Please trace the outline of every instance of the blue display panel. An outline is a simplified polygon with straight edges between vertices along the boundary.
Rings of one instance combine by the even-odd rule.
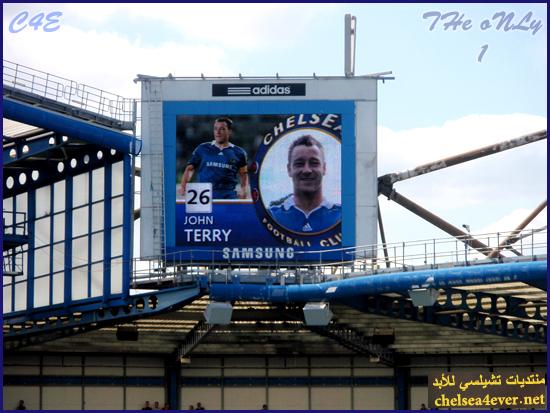
[[[299,262],[349,259],[341,249],[355,245],[355,124],[354,101],[341,101],[270,102],[163,102],[166,218],[166,252],[177,260],[192,260],[198,262]]]

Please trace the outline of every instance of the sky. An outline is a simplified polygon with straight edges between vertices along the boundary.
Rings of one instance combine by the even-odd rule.
[[[139,85],[133,82],[137,74],[187,76],[242,76],[344,75],[344,15],[349,12],[357,18],[356,58],[355,75],[390,71],[395,79],[378,83],[378,174],[402,171],[435,160],[547,128],[547,4],[272,4],[3,4],[3,56],[6,60],[128,97],[139,98]],[[546,140],[396,184],[394,189],[456,226],[469,225],[473,234],[514,229],[546,196],[547,145]],[[379,197],[388,242],[445,237],[444,233],[390,201]],[[43,24],[27,25],[36,14],[61,12],[56,31],[45,31]],[[530,226],[537,227],[547,224],[545,209]],[[23,22],[21,12],[28,12],[28,18]]]

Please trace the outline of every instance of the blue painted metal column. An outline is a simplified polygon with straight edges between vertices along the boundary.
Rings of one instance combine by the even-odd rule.
[[[86,234],[87,242],[87,287],[87,297],[91,297],[93,295],[92,290],[93,279],[92,268],[91,261],[92,263],[92,218],[93,212],[92,208],[93,188],[93,183],[91,170],[87,172],[88,188],[88,203],[86,207],[88,215],[87,228],[87,236]]]
[[[181,375],[181,364],[177,355],[177,351],[165,358],[165,381],[166,385],[165,390],[166,395],[165,400],[170,404],[170,410],[178,410],[181,408],[180,403]]]
[[[103,264],[103,297],[105,301],[111,294],[111,243],[112,233],[111,226],[112,218],[111,220],[112,198],[111,200],[112,192],[112,165],[106,163],[104,169],[104,248],[103,253],[104,257]]]
[[[29,238],[28,249],[27,286],[27,298],[26,309],[31,311],[34,307],[34,288],[35,266],[35,232],[36,210],[36,190],[32,190],[28,192],[27,205],[28,210],[27,219],[28,230]]]
[[[12,226],[11,230],[15,235],[16,231],[16,214],[17,216],[16,199],[13,195],[11,204],[12,204],[11,210],[13,211]],[[11,306],[10,311],[14,311],[15,305],[15,289],[16,283],[15,278],[11,278]],[[13,257],[11,270],[15,271],[16,266],[15,263],[15,254],[11,256]],[[26,233],[29,234],[28,229],[28,213],[27,215],[27,229]],[[28,262],[27,265],[27,277],[29,273],[28,268]],[[3,235],[6,232],[4,227],[3,231]],[[27,254],[27,259],[28,261],[29,254]],[[2,179],[2,183],[4,182]]]
[[[50,192],[50,207],[49,205],[50,213],[50,226],[49,224],[50,231],[50,237],[49,241],[50,245],[49,260],[50,258],[49,273],[49,294],[48,301],[49,305],[52,305],[54,300],[54,281],[53,283],[54,277],[54,240],[54,205],[55,193],[54,186],[55,185],[51,184],[49,194]]]
[[[409,410],[410,390],[409,382],[410,374],[410,367],[394,367],[395,383],[395,408],[398,410]],[[398,363],[402,365],[407,362],[401,358]]]
[[[132,159],[130,155],[126,154],[123,161],[123,237],[122,278],[122,289],[124,297],[129,296],[129,292],[132,273],[132,254],[133,250],[132,246],[133,220],[133,198],[134,194],[133,187],[133,181],[131,166],[132,168]]]
[[[65,181],[66,185],[65,192],[65,238],[64,245],[65,249],[64,254],[64,263],[65,267],[64,272],[64,305],[69,306],[72,299],[72,239],[73,227],[72,229],[73,219],[72,209],[73,203],[73,177],[68,175]]]

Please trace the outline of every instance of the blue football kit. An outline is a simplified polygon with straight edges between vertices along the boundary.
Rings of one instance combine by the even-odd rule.
[[[308,213],[304,212],[295,205],[294,196],[290,196],[280,205],[272,206],[269,210],[273,218],[282,226],[292,231],[304,233],[315,233],[323,231],[330,228],[340,221],[341,217],[341,205],[332,203],[324,199],[318,207]]]
[[[196,148],[187,164],[193,166],[198,175],[198,182],[211,182],[213,187],[213,199],[233,199],[237,198],[236,187],[238,183],[238,172],[240,168],[247,165],[247,159],[246,152],[241,148],[230,143],[227,147],[221,149],[213,142],[202,143]]]

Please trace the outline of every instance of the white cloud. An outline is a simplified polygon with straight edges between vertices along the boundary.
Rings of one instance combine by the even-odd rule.
[[[64,27],[62,31],[52,32],[47,35],[37,36],[31,31],[20,32],[15,36],[4,29],[4,57],[8,60],[39,70],[128,97],[139,97],[139,86],[134,84],[133,80],[138,73],[161,76],[165,76],[177,67],[181,75],[199,75],[206,68],[216,73],[229,75],[230,70],[222,62],[226,56],[224,50],[218,47],[180,45],[170,41],[155,47],[148,47],[141,45],[139,40],[131,41],[115,33],[91,31],[87,32],[70,27]]]
[[[46,72],[128,97],[139,97],[139,87],[132,82],[137,73],[162,76],[172,73],[176,76],[199,76],[203,73],[212,76],[234,76],[240,72],[239,65],[243,58],[256,51],[265,57],[265,50],[283,49],[306,33],[309,22],[323,14],[328,14],[338,5],[324,5],[320,7],[296,4],[144,4],[138,6],[125,4],[49,4],[47,10],[59,10],[63,12],[60,30],[49,33],[27,29],[17,33],[9,33],[9,22],[22,7],[14,4],[4,6],[3,50],[5,59]],[[33,15],[44,8],[37,4],[24,7]]]
[[[148,4],[138,8],[130,7],[129,13],[136,16],[151,17],[177,28],[181,33],[201,42],[215,42],[227,48],[241,50],[249,50],[256,49],[263,46],[267,39],[273,39],[275,35],[282,41],[295,40],[297,35],[302,32],[301,28],[311,19],[313,11],[310,6],[286,4],[272,4],[176,4],[164,5]]]
[[[534,205],[531,210],[524,208],[519,208],[512,211],[508,214],[493,222],[479,229],[478,233],[495,233],[500,231],[504,228],[509,230],[516,229],[520,223],[522,223],[533,211],[537,205]],[[526,230],[531,230],[543,227],[543,226],[547,225],[547,221],[546,217],[547,211],[545,207],[526,227]]]
[[[288,42],[295,42],[307,29],[308,23],[321,14],[328,15],[340,5],[334,4],[313,5],[309,4],[243,3],[227,3],[211,4],[207,3],[185,4],[175,4],[143,3],[138,5],[132,4],[78,4],[51,4],[48,8],[62,11],[64,25],[74,26],[83,23],[94,26],[100,31],[107,29],[124,31],[123,24],[117,26],[116,22],[144,19],[149,24],[162,29],[167,28],[182,35],[182,40],[191,44],[216,44],[231,50],[251,50],[265,47],[267,42],[270,48],[284,48]],[[8,9],[13,11],[11,16],[21,8],[14,5]],[[124,33],[132,38],[140,33]],[[34,7],[35,11],[39,12],[40,7]]]

